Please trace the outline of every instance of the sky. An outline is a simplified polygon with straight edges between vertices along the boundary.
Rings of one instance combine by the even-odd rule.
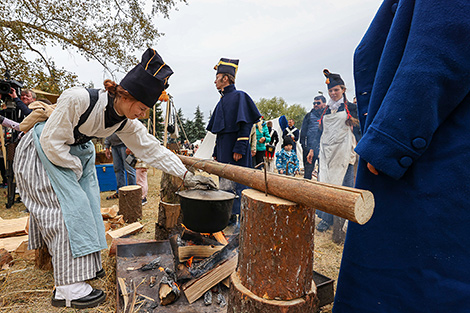
[[[236,87],[248,93],[255,102],[262,98],[282,97],[289,105],[299,104],[310,110],[312,106],[313,98],[320,91],[328,95],[322,70],[327,67],[332,73],[339,73],[345,81],[349,100],[354,96],[353,65],[353,53],[382,2],[379,0],[196,0],[188,0],[188,4],[178,3],[177,10],[171,11],[169,19],[157,18],[155,23],[159,31],[165,33],[154,47],[173,70],[168,91],[173,97],[176,109],[182,108],[185,118],[193,119],[197,104],[207,119],[220,97],[214,86],[215,74],[214,67],[221,57],[240,59],[236,80]],[[80,81],[94,83],[96,87],[101,87],[103,80],[110,77],[98,63],[86,61],[76,54],[59,53],[55,61],[70,71],[77,73]],[[144,49],[135,55],[140,59]],[[115,77],[119,82],[123,75]]]

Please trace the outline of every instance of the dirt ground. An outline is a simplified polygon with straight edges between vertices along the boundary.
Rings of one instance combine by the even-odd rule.
[[[14,263],[7,270],[0,270],[0,312],[15,312],[24,313],[29,312],[40,313],[75,312],[79,310],[62,308],[54,308],[50,304],[54,284],[52,272],[36,269],[34,265],[34,257],[21,257],[14,254]],[[332,230],[323,233],[315,232],[315,271],[335,280],[335,289],[339,270],[343,246],[331,242]],[[103,289],[107,295],[105,303],[96,308],[80,310],[80,312],[115,312],[116,297],[115,264],[115,257],[108,257],[108,249],[102,251],[103,266],[106,271],[106,277],[88,282],[95,288]],[[143,230],[134,237],[150,239],[154,239],[154,226],[158,207],[161,171],[149,168],[148,181],[149,185],[148,204],[143,207],[143,217],[140,222],[145,225]],[[0,217],[4,219],[19,218],[27,215],[23,203],[17,203],[10,209],[5,209],[6,197],[6,189],[0,189]],[[106,200],[106,196],[110,195],[114,192],[101,192],[101,207],[108,207],[118,203],[118,200]],[[331,312],[332,305],[328,305],[321,308],[322,313]]]

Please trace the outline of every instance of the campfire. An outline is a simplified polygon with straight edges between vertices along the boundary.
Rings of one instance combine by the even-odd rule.
[[[212,306],[211,312],[225,312],[227,302],[226,297],[229,285],[229,276],[235,271],[238,258],[238,235],[226,237],[222,231],[214,234],[193,232],[181,224],[181,232],[171,237],[169,241],[159,241],[139,244],[119,245],[117,251],[117,269],[119,291],[118,296],[118,312],[133,312],[142,309],[149,311],[158,312],[159,306],[187,306],[192,308]],[[180,308],[178,312],[185,312]],[[156,254],[151,254],[153,249]],[[149,246],[155,246],[149,250]]]

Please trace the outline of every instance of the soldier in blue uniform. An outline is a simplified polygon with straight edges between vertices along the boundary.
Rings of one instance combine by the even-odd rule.
[[[258,121],[261,116],[255,104],[248,94],[235,88],[235,79],[238,68],[239,60],[221,58],[219,62],[214,68],[217,71],[216,76],[215,85],[221,96],[208,124],[207,130],[216,134],[216,142],[213,153],[214,159],[220,162],[247,167],[252,167],[252,162],[251,151],[249,141],[250,134],[253,124]],[[242,190],[248,187],[220,178],[219,183],[219,189],[235,191],[239,198],[235,200],[232,209],[232,217],[231,222],[235,222],[238,214],[240,214],[240,202]]]
[[[337,291],[333,312],[470,312],[470,272],[468,268],[470,253],[468,234],[470,222],[469,198],[470,184],[470,44],[470,2],[466,0],[385,0],[381,6],[369,29],[356,50],[354,58],[355,82],[359,113],[363,136],[356,148],[360,159],[355,187],[373,191],[376,205],[373,216],[365,225],[349,224],[338,282]]]

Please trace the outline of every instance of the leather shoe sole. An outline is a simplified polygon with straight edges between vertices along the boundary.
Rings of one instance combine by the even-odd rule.
[[[106,276],[106,273],[104,269],[102,267],[102,269],[96,272],[96,277],[94,278],[102,278]]]
[[[95,307],[104,302],[106,298],[106,294],[102,290],[98,289],[93,289],[91,293],[84,297],[71,301],[71,305],[70,307],[78,309],[90,308]],[[52,299],[51,304],[55,307],[66,307],[66,299],[55,299],[55,290],[54,290]]]

